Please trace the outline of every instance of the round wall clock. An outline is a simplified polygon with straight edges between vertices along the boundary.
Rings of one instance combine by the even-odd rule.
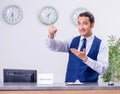
[[[57,10],[53,7],[49,6],[46,6],[42,8],[39,15],[40,21],[45,25],[50,25],[54,24],[57,20],[58,18],[58,14]]]
[[[7,7],[3,12],[3,17],[6,22],[12,25],[14,25],[20,22],[23,16],[23,14],[21,8],[16,5],[11,5]]]
[[[77,25],[79,23],[77,22],[79,14],[83,12],[88,11],[86,8],[78,8],[74,10],[73,11],[71,15],[71,20],[73,24]]]

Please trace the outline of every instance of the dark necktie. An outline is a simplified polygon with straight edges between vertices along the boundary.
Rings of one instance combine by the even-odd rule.
[[[80,51],[84,51],[82,50],[86,48],[86,41],[87,41],[85,37],[82,41],[83,41]]]

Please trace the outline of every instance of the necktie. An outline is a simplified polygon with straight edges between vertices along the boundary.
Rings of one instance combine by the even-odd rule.
[[[80,51],[84,51],[82,50],[86,48],[86,41],[87,41],[85,37],[82,41],[83,41]]]

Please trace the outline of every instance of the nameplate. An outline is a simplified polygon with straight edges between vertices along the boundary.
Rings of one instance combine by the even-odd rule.
[[[39,73],[37,77],[37,84],[53,84],[53,74],[51,73]]]

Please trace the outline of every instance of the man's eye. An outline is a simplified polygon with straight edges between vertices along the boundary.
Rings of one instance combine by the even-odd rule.
[[[82,24],[87,25],[86,21],[85,23]]]

